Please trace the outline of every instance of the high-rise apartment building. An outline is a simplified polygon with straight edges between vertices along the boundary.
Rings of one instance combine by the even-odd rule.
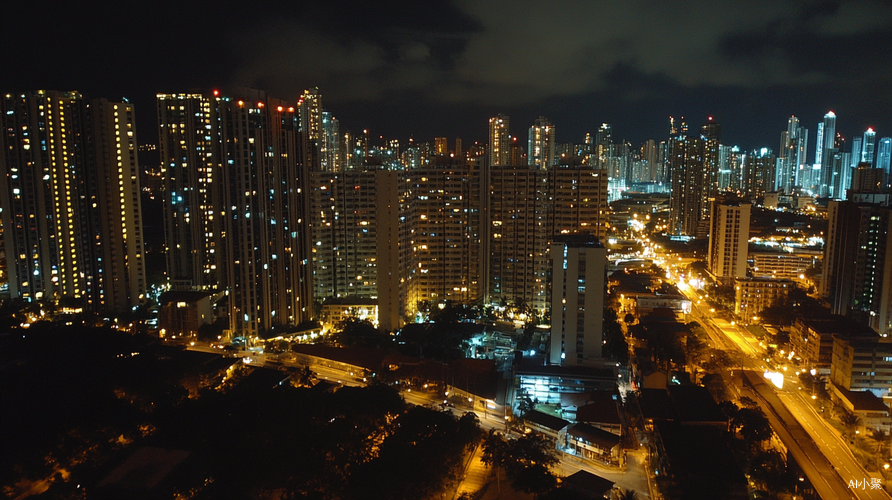
[[[607,254],[606,249],[594,236],[582,234],[556,236],[549,249],[551,284],[550,292],[551,314],[551,336],[549,348],[549,363],[553,365],[590,365],[598,363],[602,359],[604,297],[606,290],[606,274]]]
[[[535,120],[533,126],[529,128],[528,151],[528,165],[544,170],[553,165],[555,161],[555,127],[544,117],[540,117]]]
[[[546,310],[547,297],[546,292],[548,261],[547,255],[549,242],[553,234],[548,225],[548,172],[525,166],[512,167],[493,167],[488,173],[488,233],[484,235],[484,256],[488,256],[488,267],[486,273],[488,303],[526,305],[539,311]]]
[[[222,194],[215,189],[223,179],[214,179],[221,172],[219,126],[215,111],[215,98],[197,94],[157,94],[157,101],[164,215],[164,224],[168,279],[174,289],[195,290],[210,290],[216,288],[223,279],[221,231],[222,217],[215,217],[215,210],[222,202]]]
[[[478,166],[458,162],[441,166],[420,168],[406,172],[401,190],[402,204],[399,217],[405,217],[403,234],[406,239],[400,242],[406,246],[403,260],[407,274],[405,281],[407,315],[413,313],[425,303],[430,304],[442,301],[471,302],[482,296],[480,247],[481,199],[481,173]]]
[[[862,163],[867,163],[874,164],[874,160],[876,145],[876,132],[871,128],[869,128],[864,132],[863,137],[860,161]]]
[[[323,161],[327,163],[329,159],[322,159],[328,151],[323,151],[326,147],[326,136],[323,124],[323,117],[322,96],[316,88],[306,90],[302,93],[297,105],[300,122],[306,124],[304,131],[305,141],[303,149],[305,157],[304,163],[310,171],[321,170]]]
[[[339,298],[368,299],[377,300],[379,327],[388,330],[400,327],[404,311],[401,305],[399,286],[402,275],[399,248],[400,235],[399,198],[399,176],[397,171],[382,169],[357,169],[338,173],[328,172],[316,172],[309,174],[312,190],[311,210],[312,252],[314,299],[321,302],[330,297]]]
[[[889,207],[873,204],[831,200],[828,209],[828,226],[824,257],[823,278],[820,291],[823,297],[828,300],[834,313],[848,315],[857,321],[870,327],[882,335],[888,335],[892,326],[892,239],[892,219]]]
[[[711,207],[709,244],[707,261],[710,272],[724,282],[729,283],[735,278],[746,276],[751,205],[734,197],[720,197],[713,200]]]
[[[487,256],[485,276],[487,300],[495,303],[524,304],[540,311],[546,310],[545,271],[548,267],[547,245],[557,235],[586,233],[604,239],[607,228],[607,196],[608,178],[606,170],[584,165],[584,154],[574,156],[575,160],[544,170],[531,166],[494,167],[484,172],[484,185],[488,187],[485,212],[488,218],[484,223],[483,254]]]
[[[819,127],[819,138],[817,146],[815,163],[820,165],[820,176],[819,194],[822,196],[828,196],[833,178],[832,171],[830,150],[836,148],[836,116],[833,111],[829,111],[824,117],[823,121]]]
[[[224,96],[217,92],[202,94],[158,94],[159,131],[165,180],[165,234],[169,256],[169,272],[172,280],[194,288],[214,288],[228,291],[230,329],[237,335],[251,337],[260,335],[279,325],[297,324],[313,317],[310,240],[307,228],[309,215],[308,174],[304,165],[315,156],[303,148],[309,141],[313,106],[301,112],[290,103],[268,97],[261,91],[242,89],[234,96]]]
[[[794,186],[800,185],[800,172],[806,165],[806,160],[808,136],[808,130],[800,125],[799,119],[795,116],[791,116],[788,120],[787,130],[781,133],[781,139],[775,185],[777,189],[790,195]]]
[[[499,115],[489,120],[489,161],[491,166],[504,165],[509,164],[509,116]]]
[[[606,238],[608,219],[607,209],[608,179],[606,170],[578,166],[574,167],[560,166],[551,168],[547,172],[547,227],[550,235],[588,233],[599,239]]]
[[[704,156],[704,141],[698,137],[675,136],[669,140],[669,165],[671,180],[670,211],[670,234],[703,237],[708,236],[708,217],[709,213],[708,196],[708,186],[709,172],[705,169]]]
[[[39,299],[58,301],[63,298],[76,299],[89,310],[110,313],[129,309],[145,301],[145,274],[138,162],[133,105],[127,102],[111,102],[104,99],[88,100],[76,92],[36,91],[3,97],[0,108],[3,131],[0,135],[0,213],[9,296],[29,301]]]
[[[701,133],[700,137],[703,142],[703,156],[704,168],[708,176],[707,181],[709,196],[715,196],[719,191],[719,152],[721,127],[711,115],[705,124],[701,126]]]
[[[328,112],[322,111],[322,135],[320,139],[320,170],[327,172],[337,172],[341,170],[342,145],[340,136],[339,121]]]
[[[770,192],[775,190],[775,176],[776,160],[774,155],[770,148],[762,148],[752,151],[746,155],[743,168],[743,183],[742,190],[746,199],[753,201],[764,196],[766,192]]]
[[[144,302],[146,289],[145,264],[141,205],[134,108],[129,102],[114,102],[103,99],[94,99],[89,103],[90,121],[89,131],[94,168],[87,171],[82,186],[89,202],[87,213],[80,216],[87,219],[90,237],[94,248],[84,255],[91,255],[91,260],[85,263],[94,276],[88,301],[94,310],[110,311],[123,311]]]

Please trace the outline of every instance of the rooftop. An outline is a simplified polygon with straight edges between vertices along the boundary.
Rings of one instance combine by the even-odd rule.
[[[558,431],[570,425],[570,422],[554,416],[535,410],[531,410],[522,417],[528,422],[533,423],[546,428]]]
[[[611,424],[620,424],[621,422],[616,401],[612,399],[612,394],[607,391],[594,391],[598,396],[592,397],[592,403],[578,407],[576,417],[577,422],[591,422]]]
[[[870,411],[890,413],[890,408],[883,402],[882,398],[877,397],[873,392],[867,391],[850,391],[836,385],[835,389],[851,403],[856,411]]]
[[[610,449],[616,446],[620,443],[621,438],[620,436],[584,423],[577,423],[570,426],[567,431],[569,435],[581,438],[586,441],[597,445],[606,449]]]
[[[553,239],[554,243],[564,243],[571,247],[584,247],[582,246],[598,248],[604,248],[603,245],[595,235],[591,234],[582,233],[580,234],[566,234],[554,235]]]
[[[825,317],[800,318],[796,321],[821,334],[830,334],[839,333],[846,334],[850,336],[863,336],[872,338],[877,336],[876,332],[870,328],[859,324],[853,320],[844,316],[838,315],[829,315]]]
[[[608,493],[613,489],[614,482],[586,471],[580,469],[579,471],[567,477],[562,480],[562,488],[565,488],[582,493],[587,494],[594,498],[599,498]]]
[[[159,298],[159,304],[164,305],[173,302],[182,302],[193,303],[212,296],[212,294],[199,291],[167,291],[169,292],[162,293]]]

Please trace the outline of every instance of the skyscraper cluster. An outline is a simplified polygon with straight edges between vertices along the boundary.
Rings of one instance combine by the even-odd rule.
[[[230,98],[217,91],[200,94],[158,94],[159,137],[164,188],[164,215],[169,279],[176,288],[227,290],[230,330],[246,336],[256,336],[278,325],[296,324],[313,317],[308,236],[305,222],[308,216],[307,173],[303,162],[315,151],[302,147],[313,123],[306,120],[301,127],[300,116],[313,116],[288,102],[266,96],[264,92],[245,89]]]
[[[10,296],[28,301],[45,300],[105,314],[132,308],[145,300],[146,288],[138,164],[133,105],[129,103],[87,98],[76,92],[37,91],[3,96],[0,112],[3,128],[0,137],[0,223],[7,286]]]
[[[848,197],[858,205],[887,203],[892,140],[869,130],[848,142],[836,130],[836,115],[829,111],[817,127],[814,161],[808,162],[809,132],[794,115],[788,119],[777,154],[767,147],[749,151],[721,144],[721,126],[710,116],[692,136],[687,121],[670,117],[667,140],[649,140],[639,148],[615,138],[612,125],[605,123],[578,142],[558,143],[555,125],[543,116],[534,120],[525,139],[510,134],[510,117],[501,114],[488,120],[489,144],[463,144],[460,138],[435,137],[432,143],[409,139],[406,143],[346,128],[326,109],[319,89],[306,90],[297,102],[276,99],[254,89],[237,89],[228,94],[217,91],[157,94],[159,182],[151,191],[162,199],[168,282],[173,289],[223,292],[232,332],[250,337],[315,318],[319,304],[329,298],[377,302],[381,327],[394,329],[446,301],[512,305],[545,312],[555,297],[551,282],[557,257],[550,254],[559,238],[579,237],[602,241],[607,234],[607,201],[624,190],[669,191],[669,232],[692,237],[715,236],[710,246],[710,266],[718,277],[741,276],[739,247],[746,235],[747,206],[769,193],[803,191],[838,199]],[[137,149],[131,103],[85,98],[75,92],[38,92],[4,96],[0,191],[4,272],[10,295],[28,300],[69,298],[93,310],[107,312],[129,309],[146,301]]]
[[[509,134],[510,117],[500,115],[489,120],[490,148],[474,145],[464,152],[457,143],[451,150],[444,137],[431,153],[424,144],[409,143],[403,152],[420,151],[392,163],[382,162],[370,154],[363,163],[335,172],[314,171],[310,174],[312,194],[311,222],[314,298],[319,302],[329,297],[377,300],[380,325],[392,329],[424,312],[427,307],[442,301],[472,302],[479,300],[500,305],[516,305],[544,312],[547,306],[548,247],[556,234],[588,233],[603,239],[607,222],[607,177],[604,171],[548,152],[538,162],[530,160],[517,139]],[[554,151],[554,127],[541,117],[534,125],[530,141],[546,138],[542,151]]]

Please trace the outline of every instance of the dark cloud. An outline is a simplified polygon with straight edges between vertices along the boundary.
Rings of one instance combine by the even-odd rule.
[[[153,109],[153,93],[221,85],[247,85],[267,89],[273,95],[295,99],[304,88],[320,87],[326,104],[347,126],[379,129],[391,136],[461,135],[484,140],[486,116],[498,112],[512,113],[514,133],[521,134],[536,115],[545,114],[558,125],[559,140],[577,140],[604,120],[632,128],[623,133],[633,141],[664,135],[665,114],[719,115],[746,141],[772,146],[787,115],[796,113],[806,122],[817,121],[827,109],[837,110],[844,133],[856,133],[869,125],[892,134],[892,70],[892,3],[881,0],[725,0],[593,2],[586,0],[431,0],[408,7],[398,0],[305,2],[283,0],[242,3],[233,1],[136,3],[15,3],[8,12],[5,29],[5,84],[12,90],[32,88],[76,88],[92,94],[135,97],[139,110]],[[147,124],[154,114],[142,111]]]

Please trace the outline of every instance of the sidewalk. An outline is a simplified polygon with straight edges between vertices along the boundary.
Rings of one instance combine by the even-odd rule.
[[[482,446],[478,446],[470,458],[465,468],[464,477],[457,488],[453,498],[457,498],[464,493],[474,494],[483,488],[487,482],[491,470],[483,464],[481,460],[482,456]]]

